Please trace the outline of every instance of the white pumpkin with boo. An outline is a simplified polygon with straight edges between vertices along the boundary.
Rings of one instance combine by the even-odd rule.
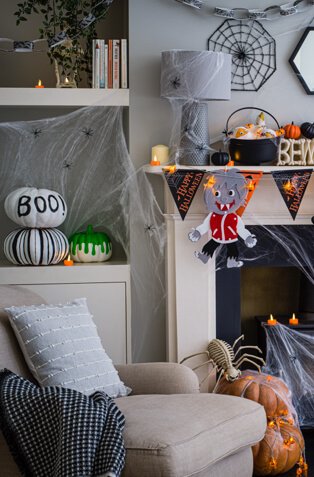
[[[40,189],[29,187],[23,187],[13,191],[6,197],[4,205],[5,211],[8,217],[14,222],[22,227],[35,228],[53,228],[57,227],[63,223],[67,214],[67,206],[62,196],[57,192],[46,189]]]

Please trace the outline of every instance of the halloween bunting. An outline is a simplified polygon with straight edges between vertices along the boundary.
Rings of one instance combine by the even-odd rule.
[[[297,214],[300,206],[309,181],[312,173],[312,169],[308,170],[304,170],[299,170],[287,171],[276,171],[272,172],[272,175],[280,192],[285,203],[294,221]]]

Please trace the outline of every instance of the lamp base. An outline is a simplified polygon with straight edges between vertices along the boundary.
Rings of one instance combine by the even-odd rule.
[[[210,157],[209,152],[208,112],[208,105],[205,103],[197,102],[195,101],[184,105],[182,109],[181,130],[181,137],[178,157],[178,161],[180,165],[204,166],[209,164]]]

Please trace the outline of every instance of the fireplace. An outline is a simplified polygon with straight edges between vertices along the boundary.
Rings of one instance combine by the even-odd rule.
[[[282,171],[285,167],[265,166],[261,168],[248,168],[256,171],[262,169],[264,173],[243,215],[244,223],[255,232],[259,242],[255,249],[245,249],[244,269],[222,269],[216,272],[217,262],[213,258],[205,265],[195,258],[194,253],[196,246],[188,240],[188,233],[202,222],[206,216],[201,185],[183,222],[165,180],[164,183],[164,195],[165,199],[164,216],[166,221],[167,235],[166,273],[167,281],[167,357],[169,361],[177,362],[189,355],[205,350],[209,341],[217,336],[230,341],[241,334],[241,273],[254,273],[252,267],[283,268],[287,270],[295,266],[288,256],[284,256],[278,261],[280,255],[277,245],[270,234],[260,233],[267,228],[287,226],[286,231],[292,236],[304,238],[304,232],[308,237],[308,247],[312,249],[314,229],[311,220],[313,215],[314,181],[312,176],[295,221],[290,215],[274,181],[269,172],[276,169]],[[268,251],[257,260],[253,260],[250,254],[256,253],[258,247]],[[298,250],[296,239],[295,250],[298,260],[302,260],[302,250]],[[150,168],[150,172],[162,174],[161,170]],[[250,320],[254,323],[254,315]],[[198,247],[205,243],[204,240]],[[296,267],[296,273],[300,272]],[[212,167],[207,170],[216,169]]]
[[[313,242],[314,230],[312,225],[284,226],[251,227],[251,231],[258,237],[258,247],[250,253],[250,260],[245,262],[245,266],[239,270],[233,270],[223,269],[216,272],[216,337],[232,343],[241,334],[245,334],[245,344],[257,345],[262,339],[263,330],[260,325],[262,318],[256,321],[255,317],[262,315],[265,322],[271,313],[286,322],[293,312],[297,314],[301,322],[314,321],[314,285],[306,274],[311,275],[314,268],[314,246]],[[286,237],[287,240],[305,244],[305,248],[301,249],[303,256],[292,257],[287,249],[287,244],[274,243],[274,237]],[[298,259],[299,267],[293,266]]]

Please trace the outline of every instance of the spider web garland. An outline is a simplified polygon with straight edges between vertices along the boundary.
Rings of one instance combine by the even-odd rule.
[[[258,91],[276,70],[276,43],[274,39],[265,29],[260,23],[256,21],[246,22],[230,20],[226,20],[215,31],[208,40],[208,50],[213,51],[221,51],[232,55],[232,90],[239,91]]]

